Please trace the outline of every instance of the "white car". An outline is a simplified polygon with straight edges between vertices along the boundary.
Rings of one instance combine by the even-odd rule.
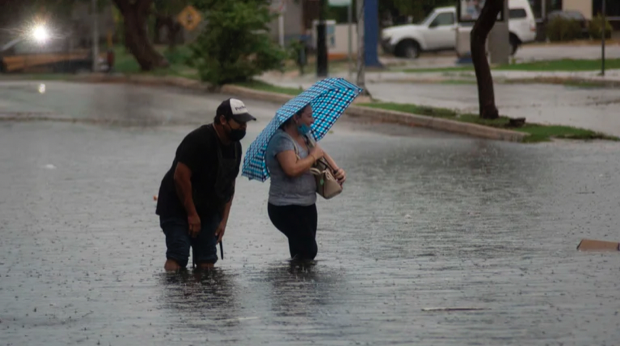
[[[428,17],[418,24],[403,25],[386,28],[382,31],[381,45],[386,52],[400,57],[417,58],[422,51],[455,50],[457,33],[456,6],[435,8]],[[509,0],[509,38],[513,55],[522,43],[534,41],[536,36],[536,24],[533,12],[527,0]]]

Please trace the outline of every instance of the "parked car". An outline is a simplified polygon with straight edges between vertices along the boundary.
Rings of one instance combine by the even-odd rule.
[[[565,10],[563,11],[557,10],[549,13],[546,19],[546,23],[550,22],[556,18],[561,18],[569,20],[573,20],[577,21],[580,25],[582,32],[582,38],[589,38],[590,34],[589,33],[589,22],[581,12],[573,10]]]
[[[417,24],[402,25],[386,28],[382,31],[382,38],[381,42],[383,50],[398,57],[417,58],[422,51],[454,50],[456,46],[457,26],[456,15],[457,10],[455,6],[435,8],[424,20]],[[528,0],[509,0],[509,38],[513,56],[521,44],[534,41],[536,36],[536,24],[533,12]]]

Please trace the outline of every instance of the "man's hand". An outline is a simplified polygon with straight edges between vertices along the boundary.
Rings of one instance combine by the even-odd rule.
[[[225,221],[222,221],[218,226],[218,227],[215,232],[215,236],[217,237],[217,240],[216,244],[221,242],[222,239],[224,235],[226,227],[226,225]]]
[[[197,237],[201,229],[201,222],[200,218],[197,214],[193,214],[188,216],[189,232],[190,237],[195,238]]]

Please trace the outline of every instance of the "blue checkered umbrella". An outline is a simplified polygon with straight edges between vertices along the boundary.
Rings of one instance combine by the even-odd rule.
[[[266,181],[270,176],[266,166],[265,154],[269,141],[283,123],[309,104],[312,106],[313,114],[315,120],[311,127],[313,137],[318,141],[323,138],[354,99],[361,93],[362,89],[351,83],[341,78],[328,78],[318,82],[285,104],[277,111],[275,116],[267,126],[250,145],[245,155],[242,175],[252,180]]]

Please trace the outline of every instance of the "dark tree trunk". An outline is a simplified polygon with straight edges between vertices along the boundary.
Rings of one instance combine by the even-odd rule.
[[[165,58],[155,50],[149,39],[146,24],[146,20],[148,16],[148,10],[153,0],[137,0],[133,1],[127,0],[112,0],[116,5],[122,14],[124,19],[125,39],[125,43],[130,52],[135,58],[143,71],[148,71],[162,67],[166,67],[169,65]]]
[[[503,8],[504,0],[487,0],[471,32],[471,52],[477,81],[479,101],[479,113],[481,118],[488,119],[497,119],[499,115],[495,102],[493,81],[488,60],[486,54],[486,43],[488,35],[495,23],[498,15]]]

